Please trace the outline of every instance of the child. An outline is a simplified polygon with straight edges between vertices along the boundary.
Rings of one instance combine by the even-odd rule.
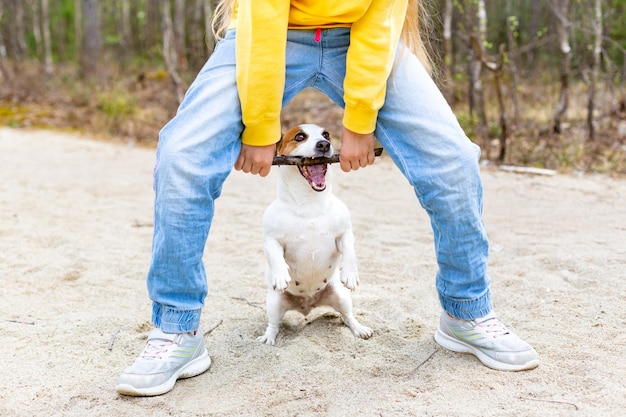
[[[151,396],[169,392],[179,378],[194,376],[206,371],[211,363],[199,327],[201,311],[207,291],[206,274],[201,260],[214,209],[214,203],[231,168],[262,176],[268,175],[280,133],[280,111],[302,88],[316,88],[344,109],[340,164],[343,171],[355,170],[374,163],[373,145],[375,136],[413,187],[433,226],[438,267],[436,285],[443,311],[434,337],[438,343],[451,350],[475,354],[485,365],[498,370],[524,370],[536,367],[540,361],[534,349],[504,327],[493,314],[487,269],[488,243],[482,220],[482,187],[478,165],[479,149],[466,136],[428,72],[428,61],[417,29],[419,0],[345,0],[341,2],[314,0],[223,0],[216,15],[227,31],[189,89],[175,117],[161,130],[155,165],[155,222],[152,259],[147,280],[149,296],[153,302],[152,320],[156,328],[150,333],[147,345],[134,364],[121,373],[116,390],[125,395]]]

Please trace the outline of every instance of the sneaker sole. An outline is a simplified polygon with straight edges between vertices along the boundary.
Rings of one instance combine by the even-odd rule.
[[[449,350],[460,353],[469,353],[475,356],[486,366],[493,369],[501,371],[520,371],[532,369],[539,365],[539,359],[532,360],[526,363],[518,365],[500,362],[490,357],[478,349],[456,338],[454,338],[446,334],[438,327],[435,333],[434,339],[441,346]]]
[[[201,356],[191,361],[176,372],[166,381],[162,384],[154,387],[138,388],[128,384],[118,384],[116,387],[116,391],[121,394],[131,396],[155,396],[164,394],[172,390],[177,380],[193,377],[201,374],[208,370],[211,365],[211,360],[206,349]]]

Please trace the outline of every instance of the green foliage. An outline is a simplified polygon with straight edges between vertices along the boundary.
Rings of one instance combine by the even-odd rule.
[[[21,106],[7,106],[5,107],[0,107],[0,120],[2,120],[4,125],[11,127],[19,127],[24,118],[24,116],[28,112]]]
[[[626,150],[619,147],[611,147],[601,151],[595,161],[592,163],[591,168],[594,172],[605,174],[617,172],[626,172]]]
[[[476,136],[476,130],[477,124],[476,120],[469,115],[469,113],[460,111],[462,112],[456,112],[457,120],[458,118],[459,123],[465,132],[468,137],[473,140]]]
[[[53,52],[56,60],[65,62],[73,60],[78,57],[78,52],[76,49],[76,38],[75,17],[74,0],[60,0],[57,8],[52,0],[50,3],[50,25],[53,39],[59,39],[63,42],[53,42]]]
[[[494,138],[499,138],[502,134],[502,130],[499,122],[493,122],[489,124],[489,137]]]
[[[123,91],[118,91],[115,90],[109,91],[102,92],[97,95],[97,104],[99,109],[108,117],[116,119],[130,117],[137,112],[137,105],[133,96]]]

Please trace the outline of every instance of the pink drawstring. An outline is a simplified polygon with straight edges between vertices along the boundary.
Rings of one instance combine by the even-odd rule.
[[[321,28],[317,28],[315,34],[315,42],[318,42],[318,44],[321,40]]]

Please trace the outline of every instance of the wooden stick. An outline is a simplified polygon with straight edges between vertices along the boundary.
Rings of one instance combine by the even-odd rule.
[[[576,404],[568,402],[552,400],[534,398],[517,396],[519,397],[516,397],[523,400],[528,400],[533,401],[551,403],[558,404],[567,405],[571,406],[575,408],[575,410],[579,410],[579,408]]]
[[[315,157],[293,156],[275,156],[272,165],[292,165],[307,166],[325,164],[330,164],[339,162],[340,154],[335,154],[329,157]],[[377,157],[381,155],[383,151],[383,148],[377,148],[373,151]]]
[[[203,333],[203,336],[205,336],[209,334],[213,331],[223,323],[223,320],[220,320],[217,324],[208,330]]]
[[[107,350],[112,350],[114,342],[116,338],[120,332],[121,329],[118,329],[115,333],[114,332],[110,338],[107,348],[109,349]]]
[[[4,321],[13,323],[24,324],[31,325],[35,325],[35,322],[31,322],[19,320],[9,319],[5,319]]]
[[[408,374],[406,375],[406,379],[410,379],[411,378],[415,375],[419,368],[431,359],[439,350],[439,348],[438,348],[433,352],[415,368]]]

